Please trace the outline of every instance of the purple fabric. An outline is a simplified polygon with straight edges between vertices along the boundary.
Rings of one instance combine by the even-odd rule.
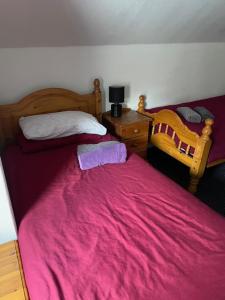
[[[186,103],[180,104],[154,108],[152,109],[147,109],[148,112],[153,113],[157,112],[162,109],[170,109],[175,111],[177,108],[185,105],[193,109],[197,106],[202,106],[209,110],[215,117],[213,127],[213,132],[211,137],[213,142],[209,155],[208,160],[208,164],[225,158],[225,124],[224,120],[225,104],[225,95],[221,96],[200,100]],[[193,131],[197,132],[200,136],[204,126],[204,122],[200,123],[201,124],[191,123],[186,121],[181,117],[185,125]]]
[[[126,161],[127,153],[125,144],[115,141],[110,141],[108,142],[103,142],[96,144],[79,145],[77,149],[77,155],[79,163],[81,169],[84,170],[90,169],[98,166],[110,163],[110,164],[115,163],[123,163]]]

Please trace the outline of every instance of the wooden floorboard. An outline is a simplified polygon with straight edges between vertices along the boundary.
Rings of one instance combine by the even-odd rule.
[[[0,245],[0,300],[27,300],[29,299],[25,283],[22,266],[20,256],[19,249],[17,241],[13,241],[5,244]]]

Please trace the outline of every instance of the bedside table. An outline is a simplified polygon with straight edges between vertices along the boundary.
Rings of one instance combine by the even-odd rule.
[[[136,153],[145,159],[147,156],[147,149],[149,132],[149,128],[150,118],[146,117],[135,111],[128,109],[124,109],[121,117],[116,118],[111,116],[111,112],[110,111],[103,113],[102,118],[102,123],[107,129],[109,133],[117,137],[121,141],[125,143],[128,149]]]

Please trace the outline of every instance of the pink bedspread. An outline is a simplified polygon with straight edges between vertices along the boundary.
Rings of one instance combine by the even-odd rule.
[[[31,300],[49,300],[104,299],[135,300],[139,299],[154,300],[200,300],[225,299],[225,219],[214,212],[190,194],[165,177],[133,153],[125,164],[112,164],[85,171],[79,169],[75,153],[77,148],[73,145],[66,146],[36,153],[23,154],[17,145],[10,147],[4,157],[4,162],[14,208],[19,227],[19,242],[26,280]]]
[[[225,94],[224,96],[220,96],[212,98],[201,100],[185,103],[175,105],[171,105],[145,110],[152,113],[160,110],[161,109],[170,109],[175,111],[177,107],[183,106],[187,106],[191,108],[198,106],[203,106],[213,113],[215,117],[212,136],[211,136],[213,143],[209,154],[208,163],[211,163],[225,158],[225,124],[224,120],[225,108]],[[196,132],[201,135],[201,132],[204,126],[204,123],[199,124],[187,122],[182,118],[183,121],[191,130]]]

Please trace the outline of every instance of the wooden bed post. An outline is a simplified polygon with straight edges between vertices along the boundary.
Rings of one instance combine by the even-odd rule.
[[[145,97],[146,96],[142,95],[138,97],[140,98],[139,99],[137,112],[144,115],[145,116],[146,116],[152,119],[152,114],[148,112],[145,111]]]
[[[214,122],[212,119],[206,119],[205,121],[205,125],[202,131],[202,135],[200,137],[195,149],[194,157],[193,158],[193,162],[190,168],[190,176],[191,176],[189,185],[188,190],[192,193],[196,193],[198,184],[200,179],[203,175],[207,164],[208,156],[212,141],[211,142],[210,136],[212,132],[212,126]]]
[[[138,107],[137,111],[140,113],[144,113],[145,99],[145,98],[142,94],[139,98]]]
[[[94,82],[94,92],[96,99],[96,116],[99,121],[101,121],[102,113],[102,109],[101,96],[100,83],[99,79],[95,79]]]

